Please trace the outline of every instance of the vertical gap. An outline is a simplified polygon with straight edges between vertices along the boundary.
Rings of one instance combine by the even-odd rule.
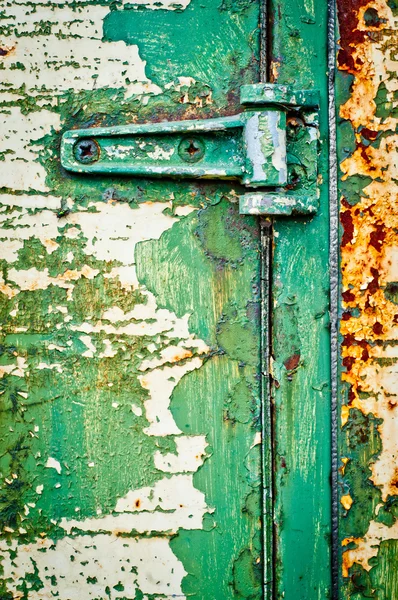
[[[268,62],[268,40],[269,38],[268,33],[268,28],[269,4],[268,0],[261,0],[260,7],[260,82],[268,82],[268,69],[269,71]]]
[[[271,55],[272,31],[272,12],[271,8],[272,4],[272,0],[261,0],[260,9],[260,82],[272,82],[271,63],[270,59]]]
[[[273,599],[273,587],[275,563],[274,558],[274,539],[273,497],[274,485],[273,442],[273,420],[271,400],[270,371],[271,333],[272,255],[272,221],[260,218],[261,244],[262,253],[261,260],[261,379],[262,383],[261,396],[262,448],[262,476],[263,498],[263,533],[264,587],[264,599],[269,600]]]
[[[329,174],[330,222],[330,292],[331,330],[331,395],[332,459],[331,463],[332,473],[331,479],[332,483],[332,599],[337,600],[339,593],[339,543],[338,520],[339,511],[338,496],[338,392],[337,384],[338,378],[338,297],[339,275],[339,247],[338,220],[339,214],[337,182],[338,178],[336,135],[336,110],[334,89],[335,85],[335,29],[336,17],[334,0],[328,0],[328,67],[329,133]]]
[[[271,314],[272,279],[272,247],[273,233],[272,220],[260,218],[261,250],[261,355],[261,383],[262,455],[263,518],[263,550],[264,572],[264,600],[270,600],[274,599],[275,549],[274,512],[273,508],[274,488],[274,468],[273,445],[274,438],[270,380],[271,336],[272,329]],[[271,33],[270,16],[271,0],[260,0],[260,82],[270,82],[270,47]]]

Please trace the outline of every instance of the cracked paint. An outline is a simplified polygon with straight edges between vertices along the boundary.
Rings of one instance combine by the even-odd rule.
[[[8,7],[1,25],[8,34],[6,38],[7,48],[13,48],[2,57],[2,81],[0,85],[0,93],[12,87],[18,89],[24,86],[32,94],[40,97],[41,102],[53,103],[54,96],[60,96],[69,89],[76,91],[107,87],[115,89],[123,88],[126,96],[161,93],[161,89],[149,81],[145,74],[145,63],[141,60],[137,45],[127,45],[124,41],[108,43],[103,41],[103,20],[109,12],[109,7],[98,4],[85,5],[78,3],[73,7],[37,3],[34,7],[29,3],[13,3]],[[36,35],[45,22],[45,30],[51,30],[50,34]],[[63,35],[68,30],[68,36]]]
[[[0,281],[1,339],[0,378],[1,458],[0,513],[2,522],[0,596],[5,599],[77,598],[151,600],[181,596],[261,598],[258,291],[259,269],[258,232],[256,221],[239,217],[234,192],[228,185],[202,187],[161,181],[71,175],[60,169],[59,148],[61,132],[72,128],[196,117],[198,111],[236,112],[233,96],[242,78],[254,78],[258,8],[249,5],[235,10],[183,2],[62,2],[4,2],[0,22],[0,103],[6,131],[0,143]],[[201,65],[185,56],[165,67],[160,50],[154,58],[151,38],[176,31],[172,46],[181,47],[186,35],[184,24],[188,10],[195,23],[209,23],[224,45],[214,72],[204,64],[215,49],[205,49]],[[154,147],[152,160],[170,160],[170,152]],[[244,585],[239,574],[245,568]]]
[[[383,590],[377,598],[393,598],[397,592],[398,582],[395,576],[386,579],[386,569],[391,570],[392,553],[397,544],[396,523],[398,456],[398,422],[396,413],[398,370],[397,362],[398,316],[395,288],[397,280],[397,247],[396,172],[397,119],[395,106],[397,61],[395,56],[397,44],[398,12],[394,2],[360,0],[355,2],[339,2],[340,48],[337,61],[340,70],[339,89],[345,100],[340,109],[340,149],[346,156],[340,164],[342,175],[340,216],[342,225],[341,252],[342,318],[341,324],[343,372],[341,376],[347,391],[341,413],[343,432],[341,441],[344,464],[341,483],[343,493],[340,501],[346,512],[342,515],[343,575],[348,597],[369,597],[377,590]]]

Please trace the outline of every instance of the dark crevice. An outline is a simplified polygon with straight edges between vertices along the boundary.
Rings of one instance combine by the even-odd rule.
[[[273,233],[272,220],[261,218],[260,223],[261,248],[261,365],[262,449],[263,521],[263,552],[264,574],[264,600],[273,600],[275,596],[276,542],[274,515],[275,470],[274,465],[274,435],[270,372],[272,312],[272,247]],[[260,82],[270,82],[271,61],[272,19],[270,18],[272,6],[272,0],[261,0],[260,11]]]

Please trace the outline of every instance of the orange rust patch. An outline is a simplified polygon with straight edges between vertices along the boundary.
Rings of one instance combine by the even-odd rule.
[[[181,350],[175,352],[171,359],[170,360],[172,363],[180,361],[184,359],[192,357],[193,355],[192,351],[188,350],[184,348],[181,348]]]
[[[15,53],[16,47],[15,45],[13,46],[2,45],[0,48],[0,57],[3,58],[4,58],[11,55]]]
[[[343,577],[348,577],[349,573],[349,569],[352,567],[353,563],[350,551],[347,551],[342,553],[342,571]],[[342,542],[342,547],[346,546],[351,543],[359,543],[361,540],[358,538],[345,538]]]
[[[345,470],[346,466],[350,459],[346,457],[343,457],[340,459],[343,464],[340,468],[339,470],[342,476],[343,475],[344,475]]]
[[[341,199],[340,221],[342,226],[341,253],[342,315],[340,330],[343,337],[341,352],[344,369],[342,380],[348,384],[348,402],[341,408],[341,419],[343,427],[349,420],[352,407],[361,410],[365,415],[372,414],[381,421],[377,427],[383,450],[369,463],[370,481],[381,490],[383,502],[398,494],[398,422],[394,409],[398,402],[398,349],[395,344],[398,339],[398,308],[393,295],[386,293],[387,286],[394,286],[398,279],[398,134],[398,120],[394,115],[398,86],[395,75],[397,71],[398,21],[385,0],[337,0],[341,36],[337,67],[353,76],[350,99],[340,108],[340,117],[351,123],[355,138],[355,150],[340,164],[343,181],[360,176],[368,178],[365,188],[361,189],[357,179],[353,179],[345,198]],[[343,574],[346,578],[353,563],[368,564],[361,552],[348,549],[343,555]],[[379,111],[381,101],[378,95],[382,83],[384,92],[383,111]],[[342,545],[352,542],[364,544],[364,539],[346,538]],[[389,537],[389,528],[385,527],[377,543]],[[350,502],[347,495],[341,497],[341,503],[347,510]]]
[[[285,368],[289,371],[295,369],[299,365],[300,359],[300,353],[295,353],[287,359],[284,363]]]

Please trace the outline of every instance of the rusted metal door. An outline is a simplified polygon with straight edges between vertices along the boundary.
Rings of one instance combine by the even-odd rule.
[[[341,282],[340,290],[341,378],[339,405],[339,541],[342,557],[339,567],[342,597],[351,599],[374,598],[381,600],[398,598],[397,453],[397,324],[398,320],[397,301],[397,151],[397,51],[398,9],[396,1],[337,1],[339,36],[336,96],[338,117],[339,203],[341,227],[340,248]]]
[[[310,600],[330,597],[330,409],[328,235],[327,8],[310,0],[272,0],[267,7],[258,0],[124,0],[110,1],[4,0],[0,14],[1,108],[3,121],[0,151],[2,360],[1,364],[1,599],[130,600],[188,597],[206,600],[277,598]],[[218,119],[242,113],[240,88],[261,81],[291,85],[294,93],[284,109],[291,148],[316,148],[315,158],[288,151],[289,180],[284,189],[273,190],[272,204],[256,214],[251,196],[245,205],[243,182],[223,180],[219,172],[195,172],[193,179],[129,175],[114,171],[66,170],[61,163],[61,134],[78,130],[170,121]],[[174,149],[153,144],[141,150],[158,166],[172,160]],[[202,147],[188,140],[178,155],[190,165],[202,158]],[[320,99],[311,121],[300,90],[316,90]],[[83,144],[73,158],[87,165],[98,148]],[[123,157],[119,146],[111,147],[113,166]],[[308,181],[314,165],[318,176]]]

